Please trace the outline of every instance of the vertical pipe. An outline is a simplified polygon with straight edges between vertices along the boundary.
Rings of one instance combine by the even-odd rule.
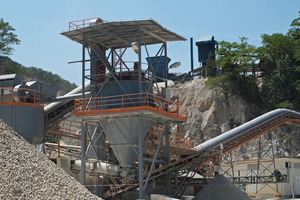
[[[139,86],[138,88],[140,93],[142,93],[142,80],[141,73],[142,75],[141,70],[141,61],[142,63],[141,56],[141,28],[139,28],[139,36],[138,49],[139,47],[138,52],[138,57],[139,61],[138,68],[138,78]]]
[[[85,158],[86,146],[85,125],[83,120],[81,123],[81,184],[84,185],[85,185]]]
[[[164,131],[165,139],[165,147],[166,161],[168,165],[170,162],[170,138],[169,129],[170,129],[168,124],[164,125],[166,126]]]
[[[190,49],[191,63],[191,71],[193,74],[194,67],[193,52],[193,39],[191,36],[190,41]]]
[[[141,121],[144,120],[140,118],[139,121],[140,121],[139,130],[139,139],[138,150],[139,152],[138,156],[139,160],[138,164],[139,176],[139,198],[140,200],[144,198],[143,196],[144,186],[143,182],[144,176],[143,170],[144,164],[144,159],[143,155],[144,147],[143,142],[144,144],[144,134],[142,134],[144,131],[142,125],[143,124],[145,124]]]
[[[85,39],[83,35],[82,53],[82,98],[84,98],[85,92]]]
[[[81,123],[81,184],[84,185],[85,185],[85,155],[86,143],[85,128],[83,120]],[[82,53],[82,98],[84,98],[85,92],[85,57],[85,40],[83,36]]]
[[[167,124],[166,123],[164,131],[165,141],[165,153],[167,165],[171,164],[170,163],[170,140],[169,129],[169,125]],[[171,173],[167,173],[166,176],[166,189],[168,194],[171,194]]]
[[[165,65],[166,63],[165,71],[165,76],[167,80],[168,79],[168,65],[167,50],[167,44],[165,41],[164,45],[165,53]],[[167,81],[166,79],[165,83],[165,88],[169,87],[168,86]]]

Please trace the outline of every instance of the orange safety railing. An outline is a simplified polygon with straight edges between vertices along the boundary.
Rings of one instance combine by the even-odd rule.
[[[159,96],[149,93],[136,93],[132,94],[120,95],[113,96],[99,97],[80,99],[75,99],[75,115],[87,115],[104,114],[122,112],[130,111],[147,110],[153,111],[168,116],[177,118],[184,121],[187,119],[186,114],[186,109],[184,114],[179,113],[180,108],[178,100],[174,106],[174,102],[165,99]]]
[[[4,87],[0,87],[0,104],[7,104],[14,105],[12,104],[19,105],[23,105],[34,106],[43,108],[44,106],[44,98],[43,94],[39,91],[27,88],[20,88]]]
[[[52,125],[52,126],[47,129],[47,132],[53,134],[55,134],[63,136],[72,138],[79,139],[81,138],[81,122],[72,120],[64,119],[66,120],[62,120],[60,123]]]

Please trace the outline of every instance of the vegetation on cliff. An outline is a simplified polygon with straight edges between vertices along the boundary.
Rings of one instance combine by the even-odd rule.
[[[223,88],[224,93],[235,94],[239,94],[249,101],[271,109],[282,107],[296,110],[300,110],[300,34],[300,16],[291,22],[290,28],[286,34],[276,33],[270,35],[262,34],[262,47],[257,47],[247,44],[247,38],[242,37],[240,42],[229,42],[223,41],[219,42],[219,47],[217,51],[217,60],[209,60],[207,68],[216,68],[215,73],[210,74],[210,78],[207,82],[207,86],[217,86]],[[263,74],[262,78],[257,78],[257,72],[258,68]],[[217,76],[218,69],[222,74]],[[250,70],[250,75],[246,72]],[[262,82],[263,84],[259,87]]]

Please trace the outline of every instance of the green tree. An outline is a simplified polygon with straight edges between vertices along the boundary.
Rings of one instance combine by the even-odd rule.
[[[263,98],[267,104],[271,109],[279,107],[283,107],[291,109],[300,109],[300,102],[299,104],[300,97],[300,55],[299,57],[300,49],[299,47],[300,43],[300,18],[296,18],[291,24],[291,28],[287,34],[276,33],[271,35],[266,34],[262,35],[262,42],[263,46],[259,48],[259,56],[261,60],[260,67],[264,72],[262,92],[261,93]]]
[[[217,51],[217,56],[216,65],[222,69],[222,75],[214,78],[210,78],[207,83],[209,85],[221,87],[223,90],[229,94],[239,94],[245,97],[250,101],[254,102],[260,101],[259,93],[255,77],[251,76],[247,76],[247,72],[252,69],[253,65],[257,59],[257,54],[256,47],[248,44],[247,39],[248,38],[242,37],[240,39],[240,43],[236,42],[232,42],[222,41],[219,44],[219,48]]]
[[[11,26],[10,26],[8,22],[5,22],[1,17],[0,22],[0,55],[10,55],[14,49],[11,45],[20,43],[20,41],[17,37],[17,35],[13,33],[16,30]]]

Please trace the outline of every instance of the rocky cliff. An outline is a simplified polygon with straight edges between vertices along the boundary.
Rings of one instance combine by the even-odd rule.
[[[257,117],[268,111],[261,106],[258,106],[248,102],[238,95],[226,95],[219,89],[210,89],[205,86],[206,79],[200,79],[187,82],[174,84],[171,90],[171,97],[179,100],[182,113],[187,112],[188,121],[184,125],[184,130],[181,130],[186,133],[186,136],[196,137],[200,139],[200,143],[215,137],[218,135]],[[291,148],[295,151],[295,145],[297,146],[300,141],[298,134],[296,132],[300,130],[294,125],[286,125],[278,129],[272,131],[268,134],[273,136],[273,142],[277,156],[285,156],[293,154],[297,156],[297,152],[291,152]],[[247,159],[257,157],[258,147],[257,141],[252,141],[239,149],[236,153],[236,159]],[[292,140],[292,145],[289,137],[293,137]]]

